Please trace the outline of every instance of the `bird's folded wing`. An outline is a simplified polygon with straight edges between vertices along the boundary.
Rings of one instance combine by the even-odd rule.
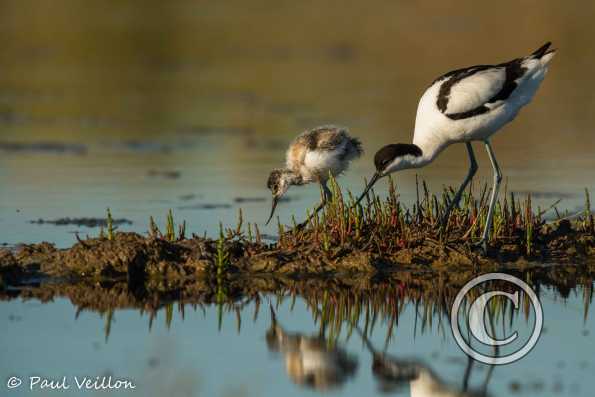
[[[436,104],[441,112],[451,119],[463,119],[485,113],[499,106],[507,99],[517,86],[517,80],[522,77],[523,71],[521,67],[513,61],[506,64],[491,66],[481,65],[453,72],[445,76],[441,83]]]

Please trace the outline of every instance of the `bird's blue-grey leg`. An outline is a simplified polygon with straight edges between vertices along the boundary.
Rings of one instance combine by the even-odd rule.
[[[494,173],[493,180],[493,185],[485,228],[484,229],[481,240],[478,243],[478,245],[482,245],[484,252],[487,252],[487,247],[488,235],[491,228],[496,203],[498,195],[499,187],[502,179],[502,175],[490,143],[487,139],[485,142],[486,149],[492,165]]]
[[[322,200],[321,202],[310,216],[302,223],[298,225],[298,228],[302,228],[306,226],[310,221],[318,212],[324,208],[324,207],[332,197],[332,193],[328,187],[326,181],[321,181],[320,184],[323,190],[323,195]]]
[[[472,146],[470,142],[465,142],[469,158],[470,163],[468,173],[465,179],[456,193],[454,197],[450,202],[445,213],[444,214],[441,221],[441,226],[444,227],[447,223],[451,212],[454,207],[457,206],[465,189],[476,173],[478,168],[477,162],[474,154]]]

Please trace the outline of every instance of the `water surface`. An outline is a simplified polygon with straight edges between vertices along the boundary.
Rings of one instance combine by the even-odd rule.
[[[487,365],[471,363],[455,343],[445,314],[405,294],[386,293],[385,302],[351,309],[361,317],[338,321],[328,316],[338,312],[337,307],[290,294],[259,296],[258,300],[242,301],[221,306],[173,303],[157,311],[132,309],[96,312],[62,297],[43,304],[36,300],[2,302],[0,316],[5,323],[0,345],[4,359],[0,360],[0,374],[25,377],[34,375],[55,378],[66,376],[111,376],[132,381],[137,387],[135,394],[159,396],[165,394],[180,396],[256,396],[299,395],[330,392],[343,396],[382,395],[408,395],[430,384],[440,390],[450,390],[453,396],[462,396],[463,387],[476,393],[487,390],[488,395],[590,396],[595,384],[591,376],[594,367],[592,337],[595,325],[587,304],[591,298],[582,286],[562,293],[545,287],[539,292],[544,312],[544,331],[537,345],[526,357],[515,363],[490,369]],[[529,335],[534,318],[534,314],[521,309],[496,318],[494,337],[509,336],[515,329],[521,335]],[[382,379],[373,369],[373,352],[382,353],[403,371],[403,378],[392,382]],[[21,388],[5,395],[30,395]],[[60,392],[48,395],[80,395],[70,390],[71,394]],[[412,371],[419,375],[413,380],[406,376]],[[269,305],[277,316],[275,324]],[[31,395],[47,395],[40,392]]]

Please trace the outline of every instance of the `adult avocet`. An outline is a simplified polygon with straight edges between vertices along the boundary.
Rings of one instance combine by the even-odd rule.
[[[360,141],[350,136],[345,128],[333,126],[322,126],[307,131],[296,137],[289,147],[286,154],[286,169],[274,169],[270,174],[266,186],[271,190],[273,198],[271,212],[267,224],[272,218],[279,200],[286,192],[291,185],[302,185],[313,182],[319,182],[324,192],[323,200],[311,216],[320,211],[332,196],[327,184],[330,173],[335,177],[346,171],[351,161],[361,156],[363,152]]]
[[[452,71],[436,79],[421,97],[417,111],[413,144],[393,144],[385,146],[376,153],[374,160],[376,171],[358,201],[362,199],[373,185],[382,177],[399,170],[423,167],[431,162],[448,146],[455,143],[465,143],[470,161],[470,166],[467,176],[449,205],[441,222],[444,226],[453,207],[458,204],[464,190],[476,172],[478,167],[470,142],[483,140],[494,171],[493,183],[487,220],[481,239],[478,243],[487,252],[487,241],[502,175],[490,143],[489,138],[503,126],[514,119],[520,109],[531,101],[544,77],[548,69],[548,65],[555,53],[548,42],[528,56],[495,65],[478,65]]]

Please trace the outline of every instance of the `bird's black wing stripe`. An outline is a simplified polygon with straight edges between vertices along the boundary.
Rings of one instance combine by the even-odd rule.
[[[486,113],[491,109],[483,105],[480,106],[475,108],[468,111],[456,113],[449,114],[445,114],[447,117],[453,120],[457,120],[464,119],[476,116],[482,114]]]
[[[527,69],[522,66],[522,62],[523,60],[519,58],[509,62],[499,65],[505,67],[506,76],[505,81],[500,91],[486,103],[493,103],[499,101],[508,99],[514,90],[516,89],[518,85],[516,81],[523,76]]]
[[[495,67],[491,65],[477,65],[466,68],[459,69],[449,72],[435,80],[435,82],[447,79],[440,87],[440,88],[436,104],[441,112],[445,113],[447,109],[451,90],[454,85],[464,79],[478,72]]]
[[[431,85],[439,81],[455,76],[456,80],[458,81],[465,77],[469,76],[477,72],[488,69],[494,67],[494,65],[476,65],[468,67],[462,68],[450,71],[440,76],[433,81]]]
[[[452,120],[458,120],[468,118],[489,112],[491,108],[485,105],[508,99],[517,86],[517,81],[527,71],[522,65],[522,59],[519,58],[512,61],[497,65],[480,65],[454,71],[448,73],[437,80],[440,80],[451,76],[449,80],[445,81],[440,88],[436,104],[440,111]],[[479,72],[487,70],[491,68],[501,68],[502,66],[505,70],[505,81],[500,91],[491,98],[484,104],[464,112],[448,114],[446,112],[451,90],[454,85],[462,80]]]

